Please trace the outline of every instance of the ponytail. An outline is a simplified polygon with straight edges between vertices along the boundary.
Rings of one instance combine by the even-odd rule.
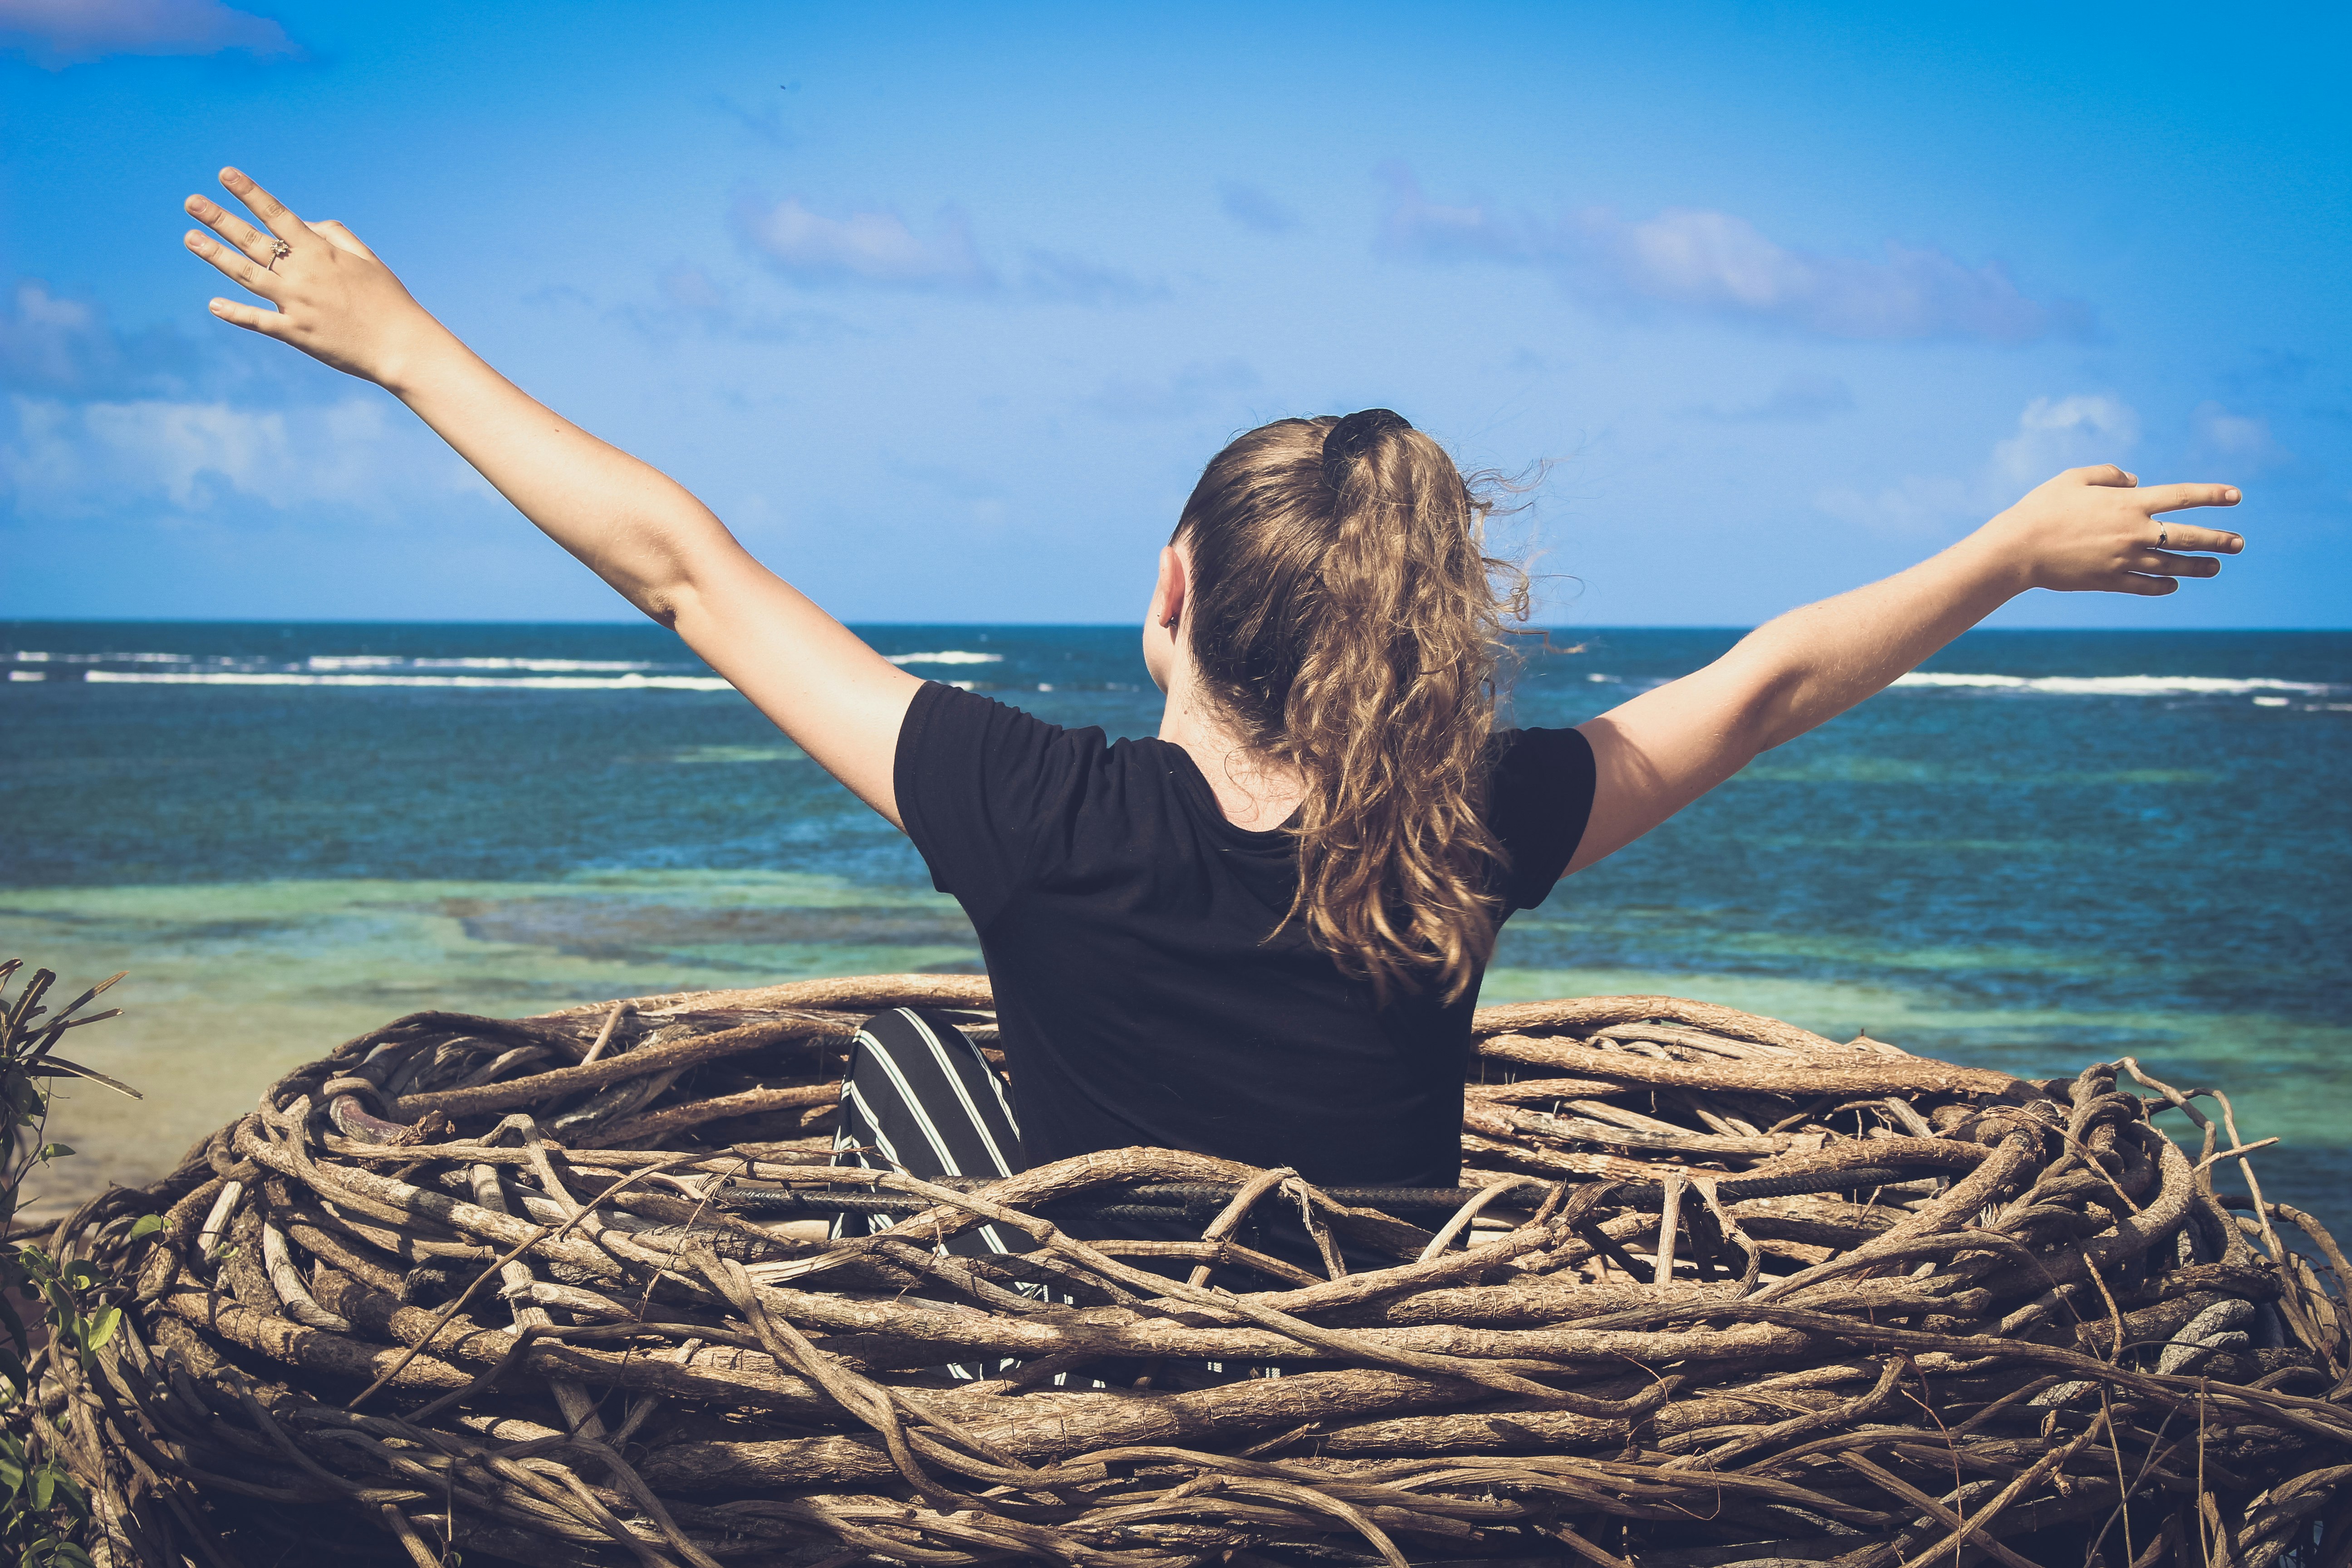
[[[1187,503],[1176,534],[1189,544],[1188,633],[1205,690],[1252,756],[1296,770],[1306,790],[1294,825],[1300,879],[1290,912],[1346,972],[1369,982],[1378,996],[1433,987],[1450,1003],[1467,991],[1492,952],[1499,913],[1493,891],[1504,851],[1484,822],[1494,677],[1504,618],[1527,615],[1525,576],[1485,552],[1486,483],[1467,484],[1444,449],[1392,412],[1376,408],[1345,417],[1281,420],[1239,437],[1213,460]]]

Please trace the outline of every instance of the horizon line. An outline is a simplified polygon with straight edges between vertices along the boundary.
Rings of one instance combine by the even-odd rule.
[[[233,627],[283,626],[446,626],[567,628],[627,628],[671,630],[642,616],[605,619],[573,618],[538,620],[478,617],[446,618],[286,617],[205,617],[166,616],[0,616],[0,627],[159,625]],[[1972,626],[1958,636],[2070,633],[2150,636],[2352,633],[2352,624],[2341,626],[2251,626],[2168,627],[2124,627],[2098,626]],[[842,617],[845,626],[1047,630],[1140,630],[1140,622],[1045,621],[940,619],[878,620]],[[1535,625],[1505,635],[1582,634],[1613,631],[1745,632],[1765,624],[1612,622],[1601,623]]]

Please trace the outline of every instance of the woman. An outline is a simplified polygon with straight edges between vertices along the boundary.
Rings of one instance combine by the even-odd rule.
[[[1213,460],[1160,556],[1144,630],[1144,658],[1168,700],[1158,739],[1105,744],[898,668],[754,560],[685,489],[555,416],[470,353],[339,223],[307,225],[234,168],[221,178],[264,227],[192,195],[188,247],[266,302],[211,301],[215,316],[284,342],[396,395],[548,534],[688,644],[844,784],[909,836],[982,936],[1016,1091],[1017,1133],[990,1077],[935,1018],[879,1019],[851,1087],[851,1137],[918,1171],[1001,1170],[1131,1143],[1189,1148],[1339,1184],[1454,1184],[1470,1011],[1500,922],[1776,747],[1870,696],[2027,588],[2166,595],[2242,548],[2237,534],[2158,521],[2160,512],[2238,502],[2237,490],[2213,483],[2147,488],[2112,466],[2060,474],[1959,543],[1898,575],[1773,620],[1713,664],[1570,731],[1491,731],[1490,680],[1502,619],[1525,608],[1480,545],[1486,504],[1435,443],[1388,411],[1276,423],[1241,437]]]

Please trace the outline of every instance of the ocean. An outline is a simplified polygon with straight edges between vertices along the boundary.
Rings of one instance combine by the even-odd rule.
[[[858,805],[663,630],[650,626],[65,624],[0,623],[0,957],[21,955],[75,989],[121,969],[123,1018],[74,1035],[70,1053],[145,1091],[136,1105],[88,1084],[60,1092],[49,1134],[79,1151],[37,1178],[43,1207],[163,1172],[194,1137],[240,1113],[278,1072],[399,1013],[429,1006],[511,1015],[604,996],[867,971],[977,969],[974,935],[901,837]],[[1971,632],[1898,687],[1778,752],[1507,927],[1484,996],[1675,993],[2033,1077],[2128,1055],[2165,1082],[2224,1089],[2244,1138],[2281,1140],[2253,1158],[2266,1194],[2352,1230],[2352,633]],[[1149,734],[1159,714],[1131,627],[875,626],[860,633],[911,671],[974,687],[1059,723]],[[1525,654],[1509,695],[1517,723],[1570,725],[1718,656],[1736,630],[1559,630]]]

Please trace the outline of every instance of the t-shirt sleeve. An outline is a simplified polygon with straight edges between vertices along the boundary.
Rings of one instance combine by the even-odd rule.
[[[902,724],[894,763],[894,788],[904,828],[930,869],[935,888],[959,899],[977,927],[986,927],[1021,884],[1044,821],[1065,795],[1074,760],[1070,737],[1060,728],[986,697],[933,681],[921,687]]]
[[[1509,732],[1491,781],[1492,827],[1511,858],[1503,895],[1511,909],[1531,909],[1543,903],[1573,857],[1589,819],[1595,789],[1595,764],[1589,741],[1575,729],[1531,729]]]

